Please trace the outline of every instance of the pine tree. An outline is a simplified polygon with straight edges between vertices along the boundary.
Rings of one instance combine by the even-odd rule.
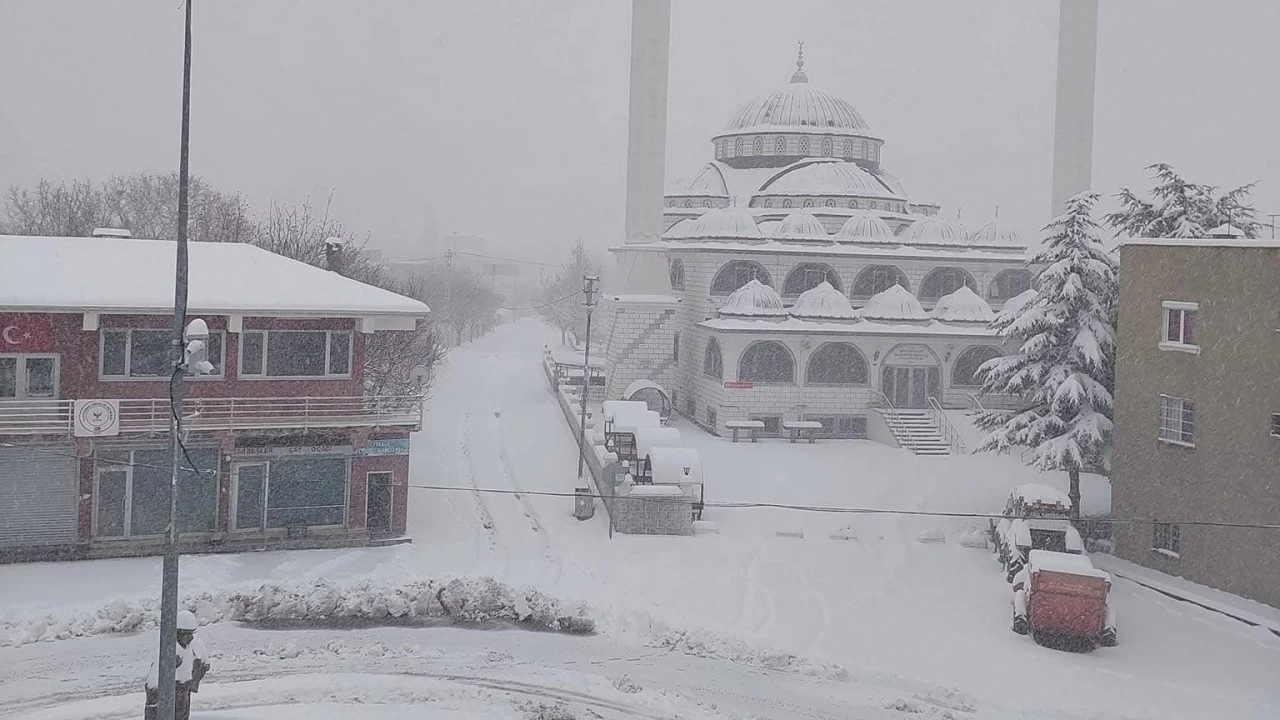
[[[1237,227],[1249,238],[1257,237],[1259,226],[1255,219],[1256,210],[1247,200],[1256,183],[1249,183],[1224,193],[1217,186],[1188,183],[1167,163],[1157,163],[1148,167],[1157,183],[1151,190],[1151,201],[1141,198],[1125,187],[1117,195],[1123,209],[1106,216],[1106,222],[1119,233],[1133,237],[1177,238],[1206,238],[1210,230],[1227,223]]]
[[[977,418],[980,426],[991,432],[977,449],[987,451],[1004,451],[1015,445],[1032,448],[1031,463],[1043,470],[1065,470],[1069,475],[1073,516],[1079,517],[1079,475],[1087,467],[1109,467],[1113,401],[1114,317],[1117,288],[1117,265],[1100,242],[1100,228],[1091,216],[1098,194],[1086,192],[1069,199],[1066,212],[1046,225],[1043,248],[1031,261],[1032,266],[1041,268],[1035,280],[1036,298],[1016,312],[1000,316],[992,326],[1004,337],[1017,343],[1014,354],[988,361],[979,370],[984,392],[1022,396],[1028,408],[1016,413],[987,412]]]

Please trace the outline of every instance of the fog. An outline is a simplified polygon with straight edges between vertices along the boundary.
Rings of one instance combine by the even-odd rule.
[[[345,224],[399,255],[433,255],[435,234],[477,234],[517,255],[564,248],[579,236],[598,249],[621,242],[628,74],[630,3],[622,0],[446,0],[377,3],[329,0],[198,0],[195,9],[191,170],[222,189],[243,191],[257,205],[334,197],[333,210]],[[885,0],[677,0],[673,11],[667,176],[711,159],[710,138],[747,99],[785,84],[794,68],[795,40],[805,39],[806,70],[814,86],[851,101],[885,140],[884,165],[903,179],[914,200],[936,202],[975,226],[996,212],[1030,236],[1048,219],[1058,2],[1011,0],[896,2]],[[1103,4],[1100,12],[1094,188],[1108,194],[1124,184],[1146,187],[1145,164],[1166,160],[1194,181],[1230,185],[1262,179],[1255,196],[1260,213],[1280,212],[1280,186],[1268,174],[1280,164],[1280,137],[1273,131],[1280,74],[1274,31],[1280,24],[1280,4],[1265,0],[1200,3],[1129,0]],[[111,2],[0,0],[0,185],[177,169],[183,11],[177,0]]]

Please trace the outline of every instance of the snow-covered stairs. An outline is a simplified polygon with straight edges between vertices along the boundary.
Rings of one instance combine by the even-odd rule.
[[[901,447],[912,450],[916,455],[951,455],[951,445],[943,439],[943,434],[927,410],[887,410],[879,410],[890,431]]]

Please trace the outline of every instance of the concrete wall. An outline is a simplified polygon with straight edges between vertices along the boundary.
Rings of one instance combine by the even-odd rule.
[[[1118,357],[1116,370],[1115,443],[1112,489],[1114,515],[1159,521],[1194,520],[1280,524],[1280,439],[1269,435],[1271,413],[1280,413],[1280,255],[1280,248],[1171,247],[1127,245],[1122,251]],[[1182,525],[1179,558],[1154,552],[1151,524],[1115,526],[1116,553],[1138,563],[1280,607],[1280,539],[1274,531]],[[1200,303],[1195,325],[1200,354],[1160,349],[1159,344],[1164,323],[1163,300]],[[1161,393],[1195,402],[1194,448],[1158,440]]]
[[[676,384],[676,361],[673,351],[677,322],[675,302],[621,302],[607,299],[602,305],[606,329],[603,342],[608,371],[605,399],[620,399],[623,392],[633,381],[644,379],[652,380],[670,391]]]

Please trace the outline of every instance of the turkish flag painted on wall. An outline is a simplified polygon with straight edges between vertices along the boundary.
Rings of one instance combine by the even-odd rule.
[[[48,315],[22,314],[0,314],[0,352],[13,353],[42,352],[54,352],[54,338],[52,317]]]

